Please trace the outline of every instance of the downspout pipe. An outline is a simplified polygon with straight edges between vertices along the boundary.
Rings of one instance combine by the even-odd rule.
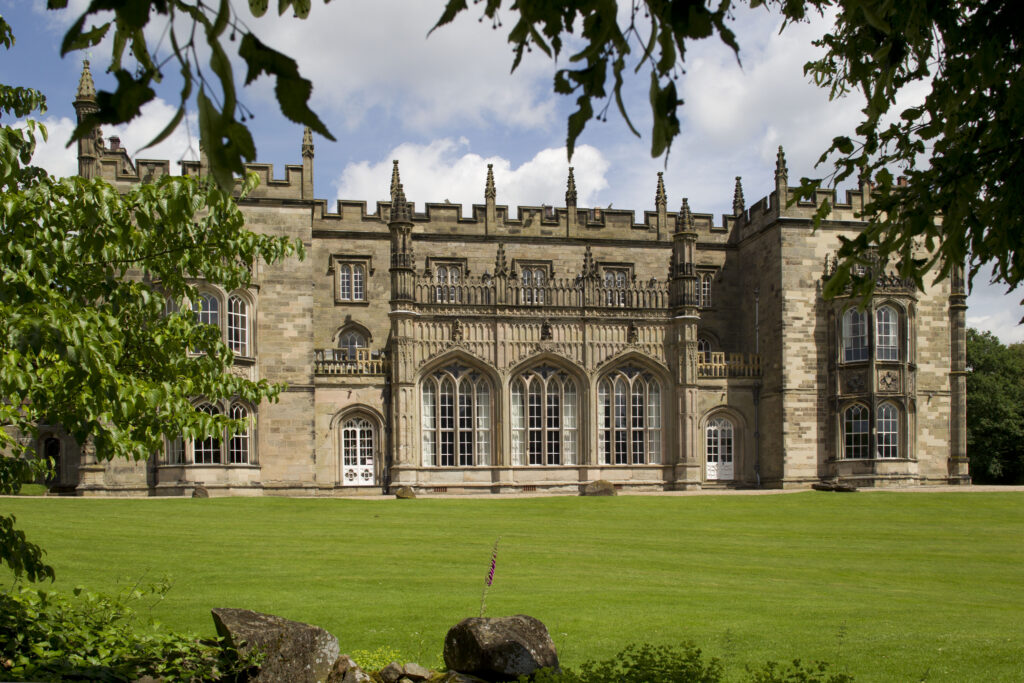
[[[757,488],[761,489],[760,460],[760,455],[759,406],[760,382],[754,386],[753,398],[754,420],[754,468]],[[755,287],[754,293],[755,299],[755,354],[759,354],[759,288]]]

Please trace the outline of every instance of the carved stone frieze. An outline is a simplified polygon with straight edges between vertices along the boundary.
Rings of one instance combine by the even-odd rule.
[[[879,392],[898,392],[900,389],[899,373],[895,370],[880,370],[878,374],[877,385]]]
[[[859,393],[865,391],[867,386],[863,372],[851,372],[844,375],[842,383],[844,393]]]

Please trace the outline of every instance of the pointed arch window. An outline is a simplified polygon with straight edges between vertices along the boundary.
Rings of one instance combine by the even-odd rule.
[[[844,459],[863,459],[869,457],[869,413],[866,406],[859,404],[854,404],[846,409],[843,414]]]
[[[343,331],[338,338],[338,347],[345,351],[345,357],[350,360],[356,359],[357,349],[366,348],[367,344],[366,338],[359,330],[354,330]]]
[[[198,411],[211,416],[226,415],[241,424],[235,428],[228,427],[212,436],[203,438],[191,439],[180,437],[167,440],[166,457],[163,462],[168,465],[253,465],[256,461],[254,447],[253,431],[255,424],[255,413],[248,407],[235,400],[230,405],[222,404],[201,403],[194,408]]]
[[[844,362],[853,362],[867,360],[869,355],[867,323],[868,319],[866,312],[860,311],[855,308],[850,308],[844,314],[842,320],[842,352]]]
[[[711,347],[709,342],[703,338],[699,338],[697,342],[697,347],[699,362],[704,363],[710,363],[711,359]]]
[[[230,436],[228,452],[228,462],[232,464],[247,464],[249,461],[250,443],[249,426],[249,414],[247,409],[240,404],[235,404],[231,405],[230,416],[232,419],[241,421],[243,426],[240,430],[235,432]]]
[[[421,423],[424,465],[445,467],[489,465],[491,448],[491,389],[489,381],[479,372],[455,363],[424,378],[421,387],[422,419]]]
[[[611,465],[640,464],[660,464],[662,459],[662,404],[660,383],[651,373],[643,371],[633,366],[626,366],[601,379],[598,385],[598,447],[601,463]]]
[[[899,419],[899,409],[891,403],[883,403],[878,407],[876,419],[877,458],[890,459],[899,457],[899,442],[900,438]]]
[[[459,303],[462,299],[462,289],[460,285],[462,278],[462,264],[452,263],[454,264],[439,264],[435,266],[434,273],[436,285],[435,290],[435,302],[440,303]]]
[[[248,306],[245,300],[237,295],[233,295],[228,298],[227,315],[227,335],[228,345],[235,354],[242,356],[249,356],[249,317]]]
[[[898,336],[898,314],[894,308],[885,304],[875,311],[876,360],[894,361],[899,359]]]
[[[208,324],[220,327],[219,316],[219,304],[218,300],[213,294],[207,293],[201,293],[193,309],[199,322],[204,324]]]
[[[214,437],[208,437],[204,439],[194,441],[193,446],[193,462],[196,464],[221,464],[221,439]],[[212,416],[220,415],[220,411],[216,406],[206,403],[197,407],[197,410]]]
[[[624,307],[626,304],[626,289],[629,282],[629,269],[624,267],[608,268],[606,267],[604,271],[604,281],[606,305],[611,306]]]
[[[578,463],[578,394],[576,381],[565,371],[550,365],[546,364],[523,371],[511,381],[511,409],[512,465],[569,465]]]
[[[521,303],[527,305],[543,305],[545,300],[545,289],[547,282],[547,268],[543,266],[522,266],[520,271],[521,289]]]

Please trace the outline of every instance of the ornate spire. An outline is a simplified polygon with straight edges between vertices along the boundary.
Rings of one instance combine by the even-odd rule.
[[[676,232],[692,232],[695,230],[693,217],[691,213],[687,198],[683,197],[680,210],[676,217]]]
[[[737,176],[735,179],[735,185],[733,201],[733,215],[736,216],[743,214],[745,207],[745,203],[741,181],[741,177]]]
[[[495,263],[495,277],[506,277],[508,274],[508,266],[504,247],[503,243],[499,243],[498,245]]]
[[[493,173],[493,164],[487,164],[487,175],[484,195],[486,200],[496,200],[496,191]]]
[[[314,155],[314,150],[312,136],[312,132],[309,126],[304,127],[301,151],[301,155],[304,157],[308,157],[312,158]]]
[[[782,182],[784,183],[788,183],[788,172],[786,164],[785,155],[781,144],[778,148],[775,175],[776,183]]]
[[[83,100],[87,99],[91,100],[95,99],[96,95],[95,85],[91,73],[89,60],[84,60],[82,72],[76,95],[76,99]]]
[[[657,182],[657,187],[655,199],[655,204],[656,208],[661,208],[666,207],[667,201],[663,178],[663,172],[657,172],[658,179]]]
[[[395,198],[392,203],[390,222],[411,222],[411,214],[404,192],[402,184],[398,182],[395,192]],[[395,168],[397,174],[397,161]]]
[[[584,261],[582,275],[584,278],[595,279],[599,277],[598,272],[597,265],[593,258],[591,248],[589,244],[587,244],[584,257]]]
[[[393,162],[393,168],[390,191],[393,204],[396,200],[396,193],[401,186],[399,171],[399,162],[396,158]]]
[[[565,197],[566,199],[566,206],[575,206],[577,201],[577,193],[574,175],[574,168],[569,166],[567,185],[567,189]]]

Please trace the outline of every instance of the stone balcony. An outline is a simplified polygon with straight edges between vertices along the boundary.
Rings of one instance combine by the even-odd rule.
[[[762,374],[760,354],[754,354],[715,352],[710,352],[705,358],[698,362],[698,377],[703,378],[759,378]]]
[[[354,354],[349,354],[348,349],[340,348],[330,348],[314,350],[314,373],[319,376],[384,376],[386,369],[386,360],[383,353],[364,348],[356,348]]]

